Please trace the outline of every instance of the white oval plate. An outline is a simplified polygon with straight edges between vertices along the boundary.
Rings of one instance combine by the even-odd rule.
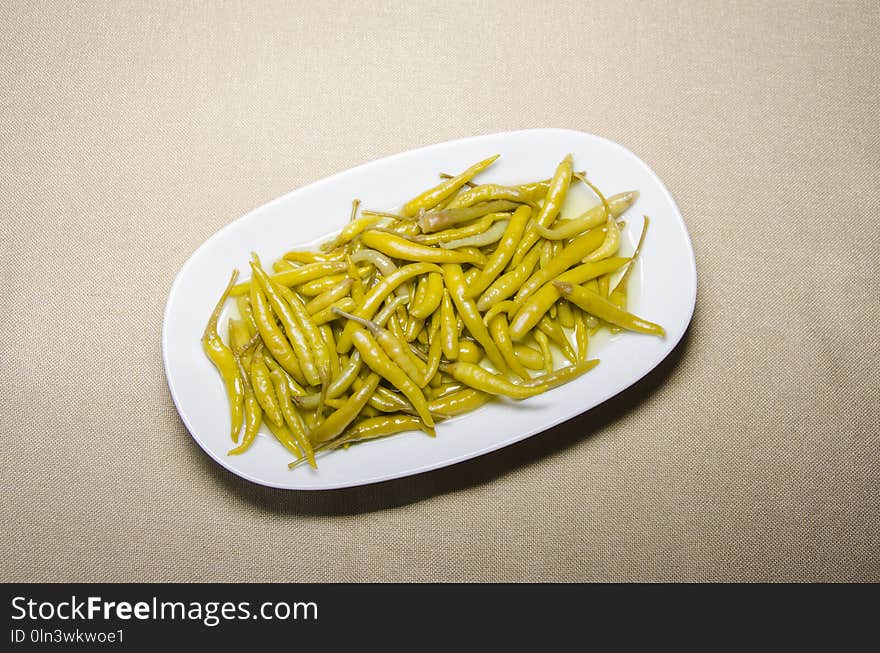
[[[686,226],[671,196],[652,169],[624,147],[603,138],[581,132],[556,129],[536,129],[474,137],[428,146],[361,165],[287,194],[239,218],[209,238],[183,266],[172,285],[166,307],[163,329],[163,358],[171,394],[184,423],[198,444],[219,464],[250,481],[277,488],[317,490],[354,486],[425,472],[484,454],[534,435],[590,409],[632,385],[660,363],[678,343],[691,319],[696,297],[696,272],[694,256]],[[593,371],[568,384],[522,402],[493,402],[474,412],[438,425],[436,440],[417,432],[368,443],[321,457],[317,471],[302,465],[290,472],[286,467],[291,455],[264,429],[246,454],[229,457],[228,407],[220,378],[200,347],[200,337],[208,316],[234,267],[247,279],[249,252],[257,252],[269,263],[290,249],[321,241],[348,222],[352,198],[361,198],[363,208],[390,209],[437,182],[439,172],[456,172],[496,152],[503,156],[478,179],[509,184],[547,178],[567,152],[573,153],[576,169],[587,170],[591,180],[609,194],[638,188],[641,197],[627,213],[626,242],[630,249],[640,230],[642,213],[651,216],[649,233],[632,282],[632,311],[666,327],[665,339],[626,332],[608,339],[589,354],[602,360]],[[573,188],[571,202],[579,201]]]

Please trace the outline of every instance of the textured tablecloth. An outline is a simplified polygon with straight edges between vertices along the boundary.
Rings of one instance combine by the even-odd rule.
[[[0,164],[2,307],[0,580],[459,581],[880,581],[880,376],[878,372],[880,125],[880,5],[876,3],[568,3],[66,3],[7,2],[0,6],[2,101]],[[252,485],[222,470],[197,447],[178,417],[166,386],[160,351],[161,318],[171,280],[198,244],[232,219],[287,191],[366,161],[422,145],[470,135],[538,126],[566,127],[602,135],[626,145],[651,165],[675,196],[694,239],[699,279],[697,308],[689,333],[668,360],[635,387],[587,414],[510,448],[447,469],[368,487],[321,493],[283,492]]]

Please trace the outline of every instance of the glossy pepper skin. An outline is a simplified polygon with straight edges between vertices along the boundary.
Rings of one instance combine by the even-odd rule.
[[[513,344],[509,333],[507,319],[502,313],[493,318],[489,325],[489,331],[492,338],[505,361],[511,370],[525,380],[529,380],[531,377],[520,362],[515,352]]]
[[[280,320],[289,343],[294,352],[301,371],[309,385],[320,385],[321,379],[313,355],[311,344],[287,299],[292,295],[291,291],[285,287],[274,284],[263,270],[258,259],[251,260],[251,267],[255,278],[261,287],[274,313]],[[290,293],[285,297],[282,292]]]
[[[461,267],[455,264],[448,264],[443,266],[444,278],[451,298],[459,315],[473,337],[483,348],[487,356],[492,363],[500,372],[504,373],[508,372],[508,367],[501,353],[492,339],[487,327],[483,324],[481,316],[473,300],[467,297],[467,291]]]
[[[366,329],[356,324],[356,328],[352,335],[353,343],[360,353],[365,364],[376,373],[386,379],[395,387],[400,390],[416,410],[421,418],[427,426],[433,427],[434,425],[426,400],[419,386],[397,365],[387,356]]]
[[[573,168],[573,159],[569,153],[559,164],[552,179],[541,209],[535,219],[535,226],[549,226],[559,213],[565,200],[571,183]],[[512,264],[516,265],[523,259],[525,255],[540,238],[538,232],[533,228],[527,229],[512,258]]]
[[[421,233],[409,238],[413,241],[425,245],[440,245],[464,238],[483,233],[493,226],[496,222],[511,218],[511,213],[507,212],[496,212],[484,216],[459,227],[447,229],[431,233]]]
[[[260,405],[267,420],[277,425],[283,425],[284,421],[268,367],[265,362],[262,349],[264,345],[260,344],[256,349],[251,364],[251,384],[256,398]]]
[[[315,448],[316,452],[326,452],[334,450],[352,443],[376,439],[411,431],[421,430],[432,437],[436,435],[434,429],[426,427],[417,417],[400,413],[367,417],[354,424],[348,429],[340,437],[324,442]],[[299,465],[301,460],[290,462],[288,466],[291,470]]]
[[[504,396],[520,400],[528,398],[544,392],[546,388],[540,385],[532,386],[518,385],[513,383],[501,374],[494,374],[477,365],[460,362],[449,364],[441,365],[441,369],[458,381],[474,389],[488,394]]]
[[[509,212],[514,210],[519,206],[514,202],[501,200],[487,202],[464,208],[438,210],[422,214],[419,218],[417,226],[424,234],[433,234],[442,230],[446,230],[455,225],[489,215]]]
[[[541,249],[536,246],[526,255],[519,265],[497,278],[483,293],[477,301],[477,307],[479,311],[487,311],[497,303],[503,301],[516,294],[522,285],[532,273],[540,257]]]
[[[223,380],[226,390],[230,412],[230,438],[236,443],[243,424],[243,417],[244,387],[236,359],[232,351],[222,340],[217,330],[217,326],[220,314],[235,282],[239,273],[234,270],[226,287],[211,314],[204,330],[201,340],[202,347],[208,357],[218,370]]]
[[[538,323],[538,330],[547,335],[560,349],[565,357],[572,362],[576,362],[576,355],[559,323],[551,319],[545,314]]]
[[[479,297],[495,280],[511,260],[516,249],[520,242],[528,221],[531,216],[531,209],[527,206],[522,206],[516,210],[508,223],[499,245],[487,260],[485,265],[477,278],[470,286],[467,295],[471,298]]]
[[[581,286],[560,282],[553,283],[563,295],[586,312],[625,329],[656,336],[665,336],[665,331],[661,326],[643,319],[619,308],[613,303],[597,294]]]
[[[601,227],[592,230],[576,238],[544,267],[533,273],[517,292],[514,299],[518,304],[522,305],[526,298],[550,281],[564,272],[570,267],[578,263],[602,244],[605,239],[605,227]]]
[[[395,272],[382,280],[367,293],[362,304],[352,314],[365,319],[371,319],[379,309],[381,305],[393,291],[403,283],[421,274],[441,271],[441,268],[434,264],[428,263],[414,263],[400,268]],[[354,324],[348,323],[337,340],[337,353],[346,353],[352,348],[351,335],[354,330]]]
[[[592,359],[588,360],[583,360],[531,379],[523,384],[526,386],[544,387],[546,389],[550,389],[568,382],[589,371],[599,364],[599,359]]]
[[[473,165],[460,174],[450,179],[446,179],[439,184],[415,197],[405,204],[401,212],[404,217],[413,217],[421,211],[430,209],[452,195],[459,189],[494,162],[501,155],[494,155]]]
[[[259,283],[253,283],[250,288],[251,305],[255,322],[262,340],[266,348],[276,361],[301,384],[307,384],[293,350],[286,336],[277,323],[268,300],[262,290]]]
[[[336,437],[342,433],[345,428],[355,420],[360,412],[366,405],[378,386],[380,378],[377,374],[370,374],[359,389],[346,400],[343,405],[324,420],[311,434],[310,438],[312,443],[319,444]]]
[[[506,186],[495,184],[481,184],[460,193],[445,207],[451,209],[471,206],[478,203],[496,200],[505,200],[525,204],[530,204],[541,198],[547,189],[540,186],[530,188],[526,187]]]
[[[510,336],[516,341],[521,340],[535,326],[554,303],[562,297],[561,292],[551,283],[547,283],[523,302],[518,308],[511,322],[510,329]],[[556,281],[579,284],[590,280],[607,273],[615,271],[627,263],[629,259],[618,257],[610,257],[601,261],[586,263],[571,269],[555,278]]]
[[[473,253],[424,245],[412,242],[402,237],[388,233],[376,231],[367,231],[362,236],[362,240],[366,246],[392,257],[415,262],[442,263],[467,263],[482,265],[485,257]]]
[[[437,312],[433,315],[429,331],[429,348],[424,373],[419,383],[420,388],[425,388],[436,375],[442,358],[442,341],[439,336],[441,319],[440,313]]]
[[[337,311],[339,315],[358,324],[368,330],[388,357],[404,371],[413,381],[418,382],[422,379],[424,372],[423,367],[417,364],[412,360],[408,344],[390,332],[371,321],[342,311]]]
[[[344,434],[342,441],[356,441],[373,439],[407,431],[421,430],[434,438],[435,434],[434,429],[426,427],[417,417],[404,414],[390,414],[362,420],[356,424]]]
[[[442,300],[444,288],[442,274],[438,273],[431,273],[423,277],[423,281],[419,283],[419,288],[423,289],[421,297],[414,304],[410,310],[410,315],[415,318],[424,319],[428,318],[439,306]]]
[[[292,403],[288,385],[279,369],[273,369],[271,374],[284,420],[287,433],[291,434],[296,445],[312,467],[316,467],[313,449],[309,439],[307,430],[302,418]]]
[[[626,310],[629,279],[635,263],[639,256],[645,240],[650,220],[648,216],[644,216],[644,221],[642,231],[634,252],[623,274],[615,287],[610,293],[608,298],[614,305],[623,310]],[[620,327],[612,326],[612,332],[618,331]]]
[[[491,395],[471,388],[467,388],[444,396],[429,402],[429,408],[434,415],[446,418],[470,412],[478,408],[487,403],[491,399]]]
[[[246,451],[254,440],[262,422],[262,409],[256,397],[250,381],[250,372],[253,356],[252,350],[258,342],[258,338],[251,339],[245,321],[230,319],[228,332],[231,346],[243,385],[244,433],[240,445],[229,451],[228,456]]]
[[[563,240],[574,237],[590,229],[603,225],[608,220],[604,206],[600,204],[589,209],[576,218],[567,220],[559,220],[550,228],[537,226],[536,230],[543,238],[551,240]],[[608,203],[612,217],[616,218],[623,214],[636,200],[639,195],[638,191],[628,191],[608,198]]]
[[[346,271],[346,263],[342,261],[331,261],[327,262],[317,262],[270,275],[271,282],[285,286],[295,286],[331,275]],[[231,296],[244,295],[250,291],[251,282],[249,281],[237,285],[232,288]]]

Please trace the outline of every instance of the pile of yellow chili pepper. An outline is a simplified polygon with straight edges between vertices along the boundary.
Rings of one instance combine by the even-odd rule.
[[[350,221],[338,236],[315,251],[289,251],[267,271],[255,254],[251,260],[251,280],[238,284],[238,271],[234,271],[205,328],[201,344],[225,382],[231,416],[232,456],[248,450],[263,422],[295,458],[290,467],[304,460],[315,468],[315,453],[419,428],[433,437],[435,422],[476,409],[496,396],[521,400],[549,390],[592,369],[599,361],[588,357],[588,338],[602,326],[662,336],[663,328],[626,311],[628,281],[648,228],[647,216],[634,254],[620,257],[621,216],[639,196],[636,190],[606,197],[582,173],[574,172],[571,154],[560,163],[551,179],[522,185],[475,184],[472,180],[498,158],[494,155],[455,176],[445,175],[439,184],[405,203],[398,213],[361,210],[356,199]],[[601,202],[574,219],[561,219],[560,211],[572,183],[588,185]],[[218,322],[225,303],[233,297],[240,317],[228,320],[228,345],[219,337]],[[568,364],[554,370],[552,347],[558,349]]]

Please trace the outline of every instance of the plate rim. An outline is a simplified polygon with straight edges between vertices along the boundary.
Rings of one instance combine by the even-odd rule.
[[[191,437],[209,457],[230,473],[255,484],[275,489],[305,492],[333,490],[363,486],[422,474],[473,459],[522,441],[551,429],[582,414],[587,413],[637,383],[648,375],[674,351],[690,328],[695,310],[698,284],[696,258],[687,224],[672,194],[650,165],[624,145],[604,137],[584,131],[562,128],[534,128],[482,134],[437,142],[370,160],[291,190],[240,215],[216,231],[192,251],[181,266],[171,283],[163,312],[161,345],[163,365],[167,386],[177,413]],[[335,482],[319,487],[297,487],[278,483],[254,476],[229,464],[226,457],[218,455],[202,441],[194,431],[179,403],[173,380],[169,371],[168,348],[170,310],[183,278],[199,252],[207,247],[237,223],[266,208],[282,202],[299,192],[332,183],[340,177],[381,161],[391,161],[440,146],[478,140],[490,137],[507,137],[536,132],[548,132],[593,138],[621,151],[642,165],[675,211],[675,215],[683,227],[684,240],[689,256],[689,267],[693,281],[693,289],[689,296],[687,315],[682,331],[661,355],[650,363],[642,374],[621,389],[605,393],[587,409],[570,413],[564,412],[542,426],[521,432],[499,442],[446,459],[401,472],[390,472],[351,482]]]

